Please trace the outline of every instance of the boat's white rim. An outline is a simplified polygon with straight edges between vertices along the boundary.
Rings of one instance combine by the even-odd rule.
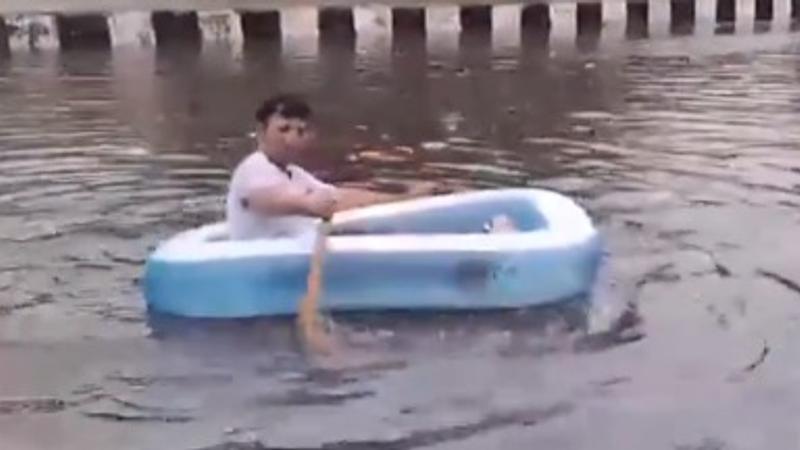
[[[337,214],[333,223],[358,219],[432,209],[463,201],[466,196],[473,200],[509,199],[519,196],[534,202],[548,224],[546,228],[537,231],[488,234],[406,234],[331,236],[328,241],[329,252],[356,253],[385,253],[398,254],[421,251],[442,253],[451,252],[522,252],[563,248],[579,245],[595,237],[597,233],[590,218],[582,208],[569,198],[551,191],[525,188],[496,191],[489,190],[446,195],[389,204],[383,204]],[[179,262],[195,262],[209,260],[223,260],[263,256],[292,255],[306,255],[310,253],[313,234],[300,238],[258,239],[242,241],[228,241],[226,223],[220,222],[185,231],[175,236],[161,245],[151,257],[155,260]]]

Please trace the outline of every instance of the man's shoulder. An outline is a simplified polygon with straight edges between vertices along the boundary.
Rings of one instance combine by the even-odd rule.
[[[251,186],[273,184],[280,179],[280,171],[260,152],[256,151],[242,159],[231,175],[231,186],[237,186],[237,189]]]
[[[238,164],[234,171],[234,172],[245,173],[253,171],[269,174],[275,167],[261,151],[253,151],[242,159]]]
[[[256,150],[251,152],[241,159],[238,165],[240,167],[252,165],[271,165],[269,161],[263,153]]]

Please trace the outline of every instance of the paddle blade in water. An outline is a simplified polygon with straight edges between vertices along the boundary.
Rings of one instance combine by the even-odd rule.
[[[332,347],[332,339],[325,329],[322,318],[319,312],[319,300],[322,288],[322,267],[326,249],[327,237],[330,226],[329,221],[323,221],[320,226],[312,255],[307,282],[307,293],[300,301],[297,320],[303,342],[308,349],[315,353],[330,354]]]

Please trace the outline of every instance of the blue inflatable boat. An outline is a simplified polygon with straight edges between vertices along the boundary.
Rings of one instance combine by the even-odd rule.
[[[337,214],[332,221],[334,232],[327,240],[321,307],[328,311],[407,310],[471,310],[518,308],[557,302],[588,293],[598,271],[601,252],[600,238],[586,212],[569,198],[555,192],[536,189],[502,189],[450,194],[366,207]],[[313,244],[313,233],[303,237],[229,241],[224,223],[215,223],[180,233],[160,245],[147,260],[144,279],[144,296],[151,311],[188,317],[229,318],[294,314],[305,291]],[[515,229],[492,230],[490,224],[499,217],[511,219]]]

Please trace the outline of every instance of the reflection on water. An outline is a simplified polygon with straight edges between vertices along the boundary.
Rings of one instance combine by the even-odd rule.
[[[220,440],[226,426],[254,429],[283,443],[331,442],[337,438],[391,442],[381,430],[404,434],[460,422],[481,424],[484,411],[564,400],[598,402],[619,386],[631,386],[624,403],[606,404],[599,427],[616,418],[646,431],[611,433],[636,448],[665,433],[653,433],[647,397],[688,424],[713,415],[712,435],[769,419],[775,433],[766,448],[787,448],[795,426],[759,405],[792,411],[791,395],[776,403],[774,394],[792,381],[770,371],[772,391],[755,389],[746,406],[729,384],[712,400],[707,387],[758,354],[765,339],[777,348],[767,361],[791,374],[791,339],[797,339],[798,302],[788,280],[800,280],[791,240],[800,218],[800,164],[795,162],[800,136],[800,61],[794,35],[774,31],[766,34],[598,41],[588,47],[552,37],[499,46],[481,35],[463,36],[452,45],[433,45],[420,36],[318,43],[306,40],[249,46],[238,54],[222,44],[187,47],[20,52],[0,62],[0,340],[15,371],[1,375],[0,392],[12,395],[78,389],[55,409],[81,412],[74,421],[85,449],[114,446],[120,436],[95,430],[104,419],[151,420],[155,415],[191,416],[192,433],[156,427],[142,429],[141,442],[180,442],[182,448]],[[281,90],[301,90],[313,99],[324,140],[309,164],[326,176],[388,190],[416,180],[436,180],[449,190],[519,186],[549,187],[573,196],[591,212],[607,239],[610,258],[595,300],[597,320],[626,301],[639,302],[648,322],[648,337],[638,344],[576,358],[559,355],[559,338],[544,341],[546,352],[514,347],[515,321],[467,319],[343,319],[353,330],[370,329],[367,339],[386,337],[385,356],[400,356],[407,364],[381,384],[382,371],[354,374],[340,383],[360,389],[313,394],[386,412],[354,428],[353,409],[308,436],[302,420],[286,419],[291,426],[274,425],[274,409],[253,406],[253,394],[286,385],[299,366],[280,362],[293,345],[259,353],[259,340],[227,344],[217,353],[202,345],[186,351],[151,338],[137,282],[147,253],[157,241],[188,227],[221,219],[228,172],[251,148],[252,112],[261,98]],[[221,372],[227,374],[200,393],[168,378]],[[269,325],[268,341],[291,342],[291,328]],[[7,427],[12,444],[35,436],[30,427]],[[596,434],[584,425],[570,435],[576,448]],[[180,412],[155,407],[164,396],[181,399]],[[554,425],[537,438],[548,443],[565,432]],[[678,391],[704,402],[702,407],[670,398]],[[58,359],[40,343],[62,341]],[[325,409],[306,411],[303,418],[329,416]],[[441,331],[458,337],[436,347]],[[258,397],[276,407],[274,393]],[[5,406],[39,408],[48,403]],[[684,436],[690,444],[704,437]]]

